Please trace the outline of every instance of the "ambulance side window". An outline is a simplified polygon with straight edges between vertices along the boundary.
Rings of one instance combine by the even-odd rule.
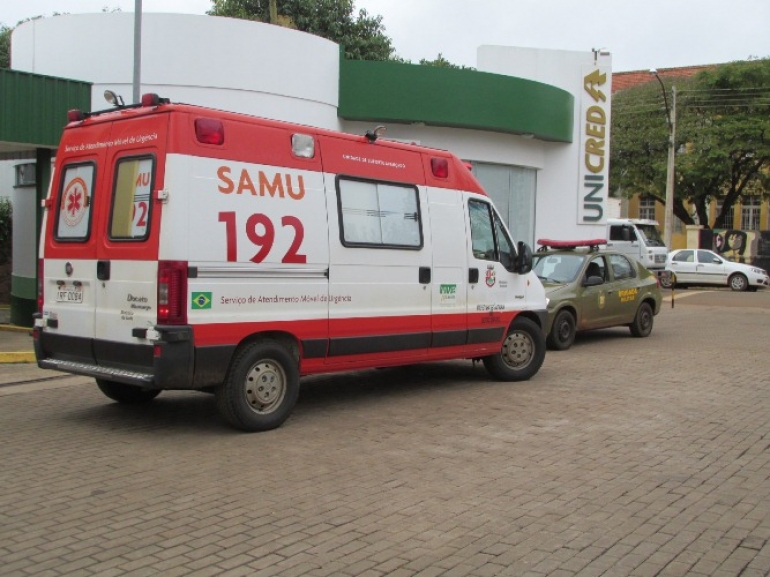
[[[501,263],[506,269],[511,270],[513,265],[512,257],[515,253],[514,245],[507,233],[498,214],[495,212],[494,216],[495,230],[499,248],[499,259]]]
[[[337,177],[338,209],[340,221],[340,238],[342,246],[409,249],[420,249],[423,245],[423,239],[417,187],[412,186],[346,177]]]
[[[120,159],[117,163],[116,168],[109,228],[109,238],[115,240],[144,240],[148,237],[151,212],[151,194],[154,178],[154,157],[132,157]]]
[[[472,247],[472,251],[475,258],[485,260],[496,260],[495,239],[494,234],[492,217],[488,203],[478,201],[470,200],[468,204],[469,209]]]
[[[95,166],[92,162],[66,166],[63,172],[57,209],[56,226],[54,233],[56,240],[67,242],[84,242],[88,240],[90,235],[92,193],[95,174]]]

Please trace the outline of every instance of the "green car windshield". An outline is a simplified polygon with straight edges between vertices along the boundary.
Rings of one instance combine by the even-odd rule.
[[[549,255],[535,255],[533,269],[542,282],[547,283],[555,283],[564,284],[573,282],[581,271],[586,256],[578,254],[551,254]]]

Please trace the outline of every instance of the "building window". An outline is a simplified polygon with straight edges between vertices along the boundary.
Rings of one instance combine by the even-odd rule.
[[[723,200],[718,200],[716,206],[716,211],[715,216],[716,219],[714,228],[730,229],[734,229],[734,205],[730,207],[730,208],[727,212],[721,219],[717,218],[720,214],[723,206]]]
[[[743,196],[741,202],[742,206],[741,211],[741,230],[758,230],[760,223],[760,196]]]
[[[655,211],[656,205],[656,201],[654,197],[649,196],[645,196],[640,198],[639,203],[639,218],[641,219],[656,220]]]
[[[15,165],[16,176],[15,187],[28,186],[34,186],[36,183],[36,163],[26,163],[24,164]]]

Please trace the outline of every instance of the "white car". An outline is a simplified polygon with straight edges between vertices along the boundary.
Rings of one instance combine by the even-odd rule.
[[[662,286],[668,288],[674,284],[679,285],[713,285],[728,286],[735,291],[756,290],[760,287],[770,287],[770,277],[765,270],[751,265],[729,261],[709,250],[701,249],[680,249],[669,253],[666,260],[665,271],[672,274],[662,274],[660,281]]]

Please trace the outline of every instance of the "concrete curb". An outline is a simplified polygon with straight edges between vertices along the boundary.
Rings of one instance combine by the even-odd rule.
[[[22,327],[14,325],[6,324],[0,324],[0,331],[26,332],[31,332],[33,328],[29,327]]]
[[[35,363],[36,360],[34,352],[0,352],[0,364],[23,363]]]
[[[36,361],[35,355],[33,351],[22,351],[6,352],[0,351],[0,364],[25,363],[35,363]],[[0,331],[19,333],[30,333],[32,329],[29,327],[23,327],[7,324],[0,324]]]

